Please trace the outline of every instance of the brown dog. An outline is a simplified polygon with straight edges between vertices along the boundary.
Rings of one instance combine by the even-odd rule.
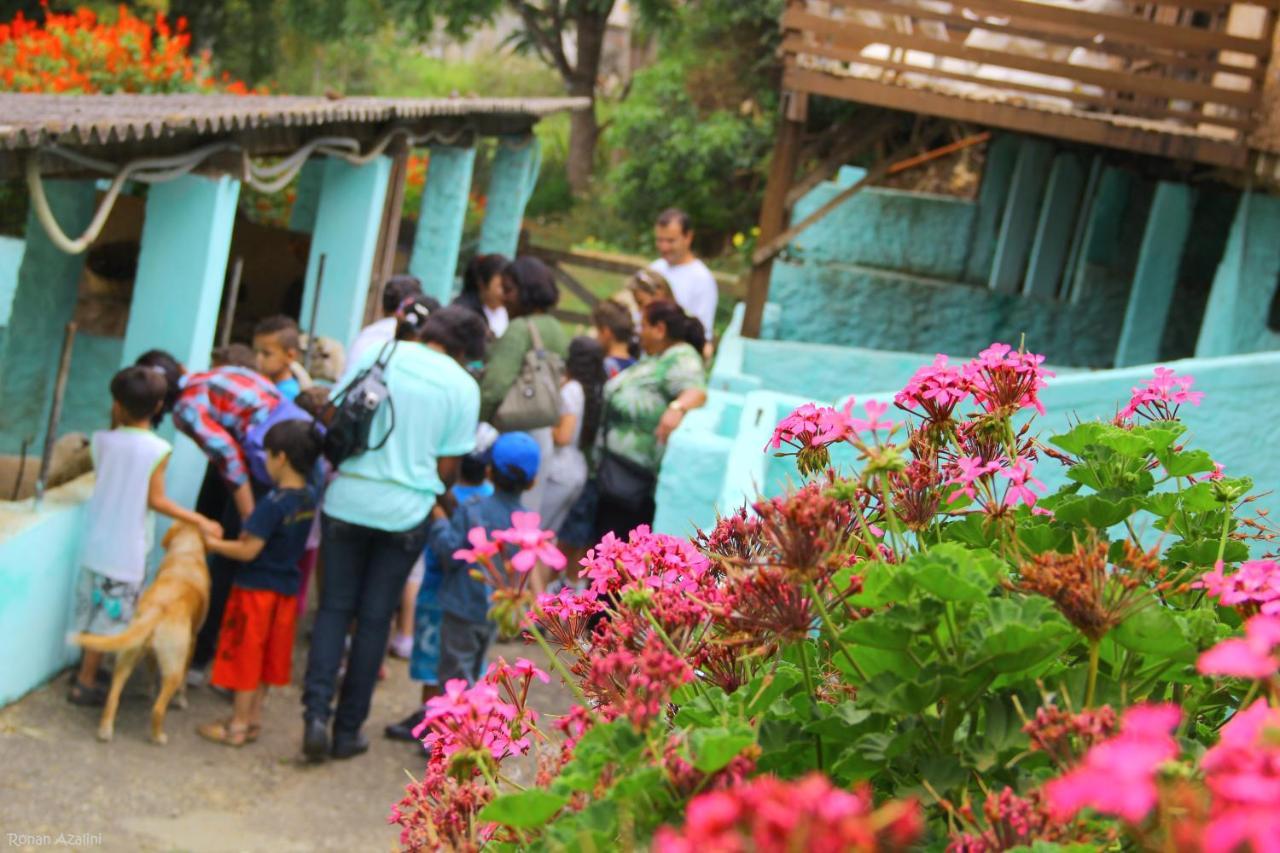
[[[179,707],[185,707],[185,677],[194,648],[195,637],[207,614],[210,583],[201,533],[194,525],[176,522],[164,537],[163,544],[167,550],[154,582],[141,596],[133,620],[125,631],[112,637],[79,633],[73,641],[89,650],[118,653],[111,686],[98,731],[98,739],[111,741],[121,692],[129,676],[145,652],[149,650],[154,654],[161,681],[159,692],[152,710],[151,735],[153,742],[163,745],[168,740],[162,728],[168,704],[177,692]]]

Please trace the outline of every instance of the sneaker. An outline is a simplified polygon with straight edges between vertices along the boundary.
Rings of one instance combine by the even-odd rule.
[[[390,656],[406,660],[410,658],[414,644],[412,635],[397,635],[391,642],[389,648]]]
[[[424,715],[424,710],[420,708],[411,713],[400,721],[386,726],[384,730],[385,736],[389,739],[410,742],[418,741],[412,731],[422,722]]]
[[[313,719],[305,719],[302,749],[305,757],[308,761],[314,763],[323,762],[328,756],[330,744],[327,726],[323,722]]]
[[[335,759],[348,759],[362,754],[368,751],[371,743],[361,731],[354,734],[335,734],[330,752],[330,756]]]
[[[87,687],[77,680],[70,686],[67,696],[67,701],[75,705],[89,707],[102,707],[106,701],[106,691],[98,685]]]
[[[204,687],[208,682],[209,676],[209,672],[208,668],[195,668],[193,667],[188,669],[186,676],[186,685],[189,687]]]

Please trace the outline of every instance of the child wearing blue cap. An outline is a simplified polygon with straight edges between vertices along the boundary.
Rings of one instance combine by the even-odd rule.
[[[476,497],[457,507],[450,518],[438,502],[432,511],[432,522],[428,535],[428,546],[438,559],[443,575],[438,592],[439,605],[442,612],[438,682],[445,685],[450,679],[461,678],[473,685],[484,674],[486,654],[496,632],[496,626],[488,617],[491,593],[487,584],[471,575],[471,566],[452,555],[468,545],[467,534],[472,528],[481,527],[489,534],[512,527],[512,513],[524,510],[522,494],[534,485],[540,464],[540,451],[537,442],[525,432],[512,432],[500,436],[492,446],[489,456],[488,478],[495,490],[489,495]]]

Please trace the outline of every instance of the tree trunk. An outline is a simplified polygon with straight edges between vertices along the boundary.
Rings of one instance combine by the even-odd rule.
[[[592,98],[591,108],[571,114],[567,169],[568,182],[574,195],[585,195],[589,190],[595,164],[595,156],[599,133],[594,100],[595,88],[601,62],[609,12],[608,8],[578,16],[575,25],[577,40],[577,60],[573,75],[566,82],[569,96]]]

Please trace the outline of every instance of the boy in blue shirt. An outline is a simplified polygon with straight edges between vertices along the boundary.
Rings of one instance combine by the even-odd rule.
[[[429,544],[424,551],[425,571],[416,596],[413,620],[413,643],[409,660],[409,678],[422,684],[421,705],[399,722],[389,724],[384,730],[386,737],[394,740],[415,741],[412,732],[423,716],[422,706],[431,698],[441,693],[438,675],[442,613],[439,602],[439,590],[443,577],[439,562]],[[494,493],[494,487],[486,480],[488,463],[487,454],[475,452],[461,458],[458,482],[448,490],[456,506],[463,505],[478,497],[488,497]]]
[[[424,686],[424,702],[449,680],[460,678],[474,685],[485,672],[487,652],[496,632],[496,625],[489,618],[491,591],[487,584],[471,575],[471,565],[455,558],[452,554],[468,545],[467,533],[480,526],[488,533],[511,528],[512,513],[524,510],[520,497],[535,483],[540,462],[540,451],[536,441],[526,433],[514,432],[499,436],[488,454],[488,478],[492,485],[492,493],[478,494],[459,504],[450,516],[438,502],[432,511],[432,520],[428,535],[428,548],[442,570],[436,596],[440,612],[439,635],[439,658],[436,670],[436,687]],[[403,729],[412,730],[422,718],[423,710],[419,711],[387,730],[388,737],[401,738]]]
[[[210,683],[235,692],[232,718],[203,725],[197,731],[207,739],[232,747],[256,740],[260,731],[261,709],[269,685],[289,685],[301,574],[298,567],[315,515],[315,493],[308,480],[321,451],[321,440],[311,421],[291,420],[277,423],[268,430],[262,442],[267,455],[266,466],[275,487],[257,503],[237,540],[207,539],[207,551],[245,564],[235,572],[223,619]]]

